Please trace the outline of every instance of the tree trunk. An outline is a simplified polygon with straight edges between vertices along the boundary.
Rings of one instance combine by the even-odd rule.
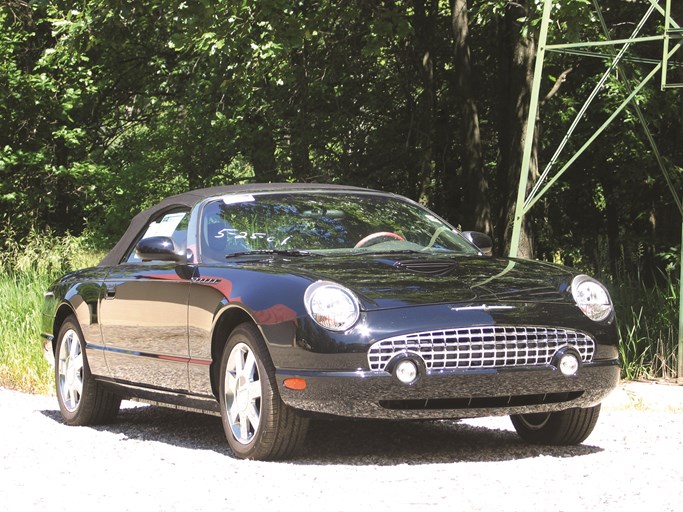
[[[462,141],[463,145],[462,162],[463,176],[465,183],[465,205],[467,209],[463,221],[466,228],[492,234],[491,209],[488,193],[488,182],[484,173],[478,111],[473,92],[473,78],[469,42],[468,9],[467,0],[452,0],[452,26],[455,50],[455,75],[454,86],[461,105]],[[448,196],[453,197],[457,194],[457,177],[451,176],[447,182]]]
[[[506,205],[500,215],[497,235],[505,252],[509,252],[515,211],[518,186],[521,172],[528,172],[521,169],[525,139],[537,45],[534,34],[523,35],[521,19],[527,18],[529,7],[534,5],[533,0],[523,0],[519,2],[509,2],[506,9],[500,40],[502,47],[500,80],[501,88],[501,116],[499,141],[500,147],[500,160],[498,166],[498,182],[502,185],[500,189],[500,204]],[[523,220],[518,253],[518,257],[529,258],[534,257],[534,239],[530,215],[526,215]],[[536,130],[533,146],[527,193],[538,178],[538,130]]]
[[[309,81],[307,65],[307,50],[305,41],[301,48],[295,49],[291,51],[291,62],[295,79],[294,90],[291,100],[291,110],[292,114],[289,125],[292,171],[294,177],[299,181],[310,181],[313,177],[313,171],[310,159],[310,131],[314,129],[309,111]]]
[[[606,203],[607,237],[608,245],[609,267],[611,276],[616,279],[620,274],[620,256],[621,252],[620,231],[619,227],[620,223],[618,204],[619,200],[618,188],[620,184],[615,179],[615,174],[606,173],[598,179],[602,186]],[[594,265],[598,271],[600,266],[597,260]]]
[[[433,151],[435,136],[436,87],[433,36],[438,15],[438,0],[414,0],[414,7],[413,24],[415,28],[415,38],[414,54],[422,84],[422,92],[417,110],[418,125],[418,134],[416,138],[417,147],[420,152],[419,168],[411,173],[410,180],[415,198],[424,204],[429,204],[431,200],[431,183],[434,175],[433,170]]]
[[[278,180],[277,165],[275,156],[276,144],[271,129],[264,118],[259,115],[254,119],[250,119],[250,126],[246,140],[249,153],[249,158],[253,166],[255,181],[261,183],[273,182]]]

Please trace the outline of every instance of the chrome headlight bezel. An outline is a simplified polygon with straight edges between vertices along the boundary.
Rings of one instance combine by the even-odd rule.
[[[587,317],[596,322],[600,322],[608,319],[614,313],[614,308],[608,291],[601,283],[587,275],[578,275],[572,280],[571,289],[572,295],[576,304]]]
[[[308,287],[304,295],[304,303],[309,316],[320,326],[330,331],[339,332],[347,331],[356,324],[360,316],[360,304],[358,299],[352,291],[336,283],[329,281],[317,281]]]

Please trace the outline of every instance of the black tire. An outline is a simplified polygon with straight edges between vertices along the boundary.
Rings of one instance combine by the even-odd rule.
[[[72,425],[90,425],[107,423],[114,419],[120,408],[121,398],[106,389],[94,379],[91,374],[84,348],[84,337],[76,319],[70,315],[61,326],[58,336],[55,353],[55,380],[57,397],[61,414],[67,424]]]
[[[244,323],[235,328],[229,337],[221,358],[219,389],[219,399],[222,422],[228,442],[234,454],[240,458],[259,460],[275,460],[290,457],[303,442],[308,428],[308,420],[284,404],[280,398],[275,379],[275,370],[261,334],[254,324]]]
[[[589,408],[575,408],[561,411],[546,413],[537,413],[517,415],[512,415],[511,420],[519,436],[526,441],[533,444],[554,445],[574,445],[582,443],[592,432],[599,416],[600,404]]]

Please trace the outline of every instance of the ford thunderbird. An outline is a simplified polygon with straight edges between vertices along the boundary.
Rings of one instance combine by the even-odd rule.
[[[605,287],[596,280],[565,267],[542,262],[490,256],[492,239],[481,233],[457,230],[431,211],[401,196],[361,188],[314,184],[267,184],[216,187],[188,192],[164,200],[134,217],[122,238],[97,266],[70,273],[53,284],[45,294],[42,333],[55,360],[56,392],[61,414],[68,425],[86,425],[113,421],[123,398],[220,415],[230,449],[237,457],[264,460],[291,457],[304,442],[309,418],[317,416],[384,419],[427,420],[509,415],[518,434],[528,443],[575,444],[583,442],[595,427],[602,401],[619,381],[618,341],[613,304]]]

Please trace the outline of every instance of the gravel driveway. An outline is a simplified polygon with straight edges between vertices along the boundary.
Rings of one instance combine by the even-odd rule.
[[[683,387],[623,384],[606,402],[596,429],[583,446],[564,448],[534,447],[520,442],[507,417],[436,423],[314,422],[302,455],[284,464],[234,460],[227,448],[219,418],[127,403],[115,423],[104,427],[66,427],[61,421],[54,397],[28,395],[0,389],[1,420],[0,425],[0,502],[5,510],[135,510],[344,511],[365,509],[398,512],[405,510],[567,510],[683,510]]]

